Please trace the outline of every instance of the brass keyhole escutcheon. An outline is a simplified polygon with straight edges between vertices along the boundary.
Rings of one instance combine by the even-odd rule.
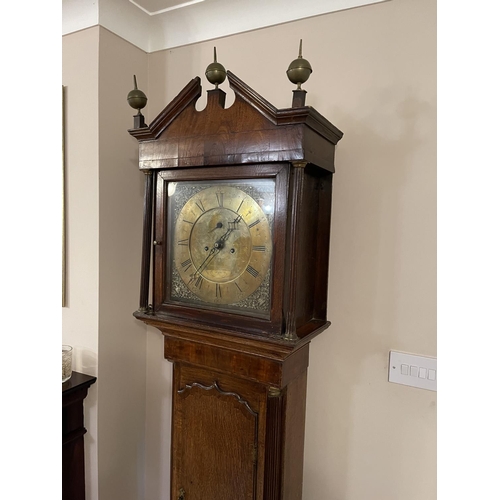
[[[179,493],[178,500],[185,500],[185,490],[181,487],[179,491]]]

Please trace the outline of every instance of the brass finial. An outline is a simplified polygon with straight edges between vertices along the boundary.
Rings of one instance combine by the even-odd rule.
[[[216,47],[214,47],[214,62],[208,65],[205,74],[209,82],[215,85],[216,90],[219,84],[221,84],[225,81],[226,77],[226,71],[223,65],[217,62],[217,56]]]
[[[144,92],[138,89],[136,75],[134,75],[134,89],[129,92],[127,96],[127,100],[129,105],[133,108],[138,110],[138,113],[134,117],[134,128],[141,128],[146,126],[144,117],[140,111],[146,106],[147,102],[147,98]]]
[[[138,114],[141,114],[141,110],[146,106],[147,100],[145,93],[138,89],[136,75],[134,75],[134,89],[129,92],[127,98],[129,105],[133,108],[138,110]]]
[[[302,90],[301,84],[306,82],[312,72],[312,68],[310,63],[302,57],[302,38],[299,45],[299,53],[298,58],[291,62],[287,71],[287,75],[289,79],[292,83],[297,84],[297,90]]]

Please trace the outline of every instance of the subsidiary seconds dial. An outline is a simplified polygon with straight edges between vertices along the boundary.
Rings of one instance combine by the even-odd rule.
[[[217,184],[200,191],[188,199],[180,211],[175,223],[173,244],[175,266],[186,287],[202,301],[214,304],[234,304],[251,295],[262,283],[269,269],[272,252],[272,237],[268,219],[258,201],[244,191],[232,185]]]

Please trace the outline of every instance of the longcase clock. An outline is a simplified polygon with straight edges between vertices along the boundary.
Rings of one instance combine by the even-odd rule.
[[[195,77],[147,127],[142,116],[136,116],[135,128],[128,131],[139,141],[139,169],[145,173],[144,229],[140,306],[133,316],[160,330],[164,337],[164,356],[173,363],[173,395],[171,485],[171,500],[301,500],[302,490],[307,367],[310,341],[329,326],[327,315],[327,287],[332,189],[335,146],[343,134],[313,108],[305,105],[305,91],[297,90],[291,108],[277,109],[228,70],[227,77],[236,99],[233,105],[225,109],[225,93],[217,87],[208,91],[207,107],[199,112],[194,106],[202,91],[200,78]]]

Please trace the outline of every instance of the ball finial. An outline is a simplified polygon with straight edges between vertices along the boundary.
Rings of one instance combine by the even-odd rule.
[[[127,96],[127,100],[129,104],[132,108],[137,109],[140,116],[141,110],[146,106],[147,102],[147,98],[144,92],[138,89],[136,75],[134,75],[134,89],[129,92]]]
[[[214,62],[208,65],[205,74],[209,82],[215,85],[216,90],[219,84],[221,84],[225,81],[226,77],[226,71],[223,65],[217,62],[217,58],[216,47],[214,47]]]
[[[301,85],[307,81],[309,77],[312,72],[312,68],[310,63],[302,57],[302,38],[299,45],[299,53],[298,58],[292,61],[289,66],[287,71],[287,75],[289,79],[292,83],[297,84],[297,89],[301,91]]]

